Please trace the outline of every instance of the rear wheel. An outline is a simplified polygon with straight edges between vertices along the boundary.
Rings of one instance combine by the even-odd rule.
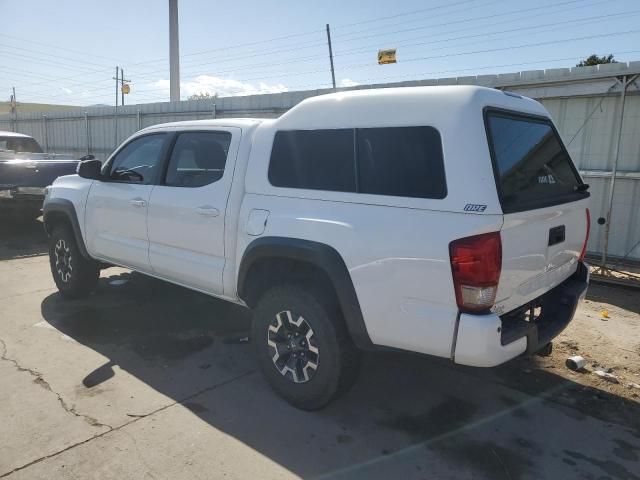
[[[95,288],[99,275],[98,263],[90,259],[85,258],[79,251],[75,238],[67,226],[56,226],[49,237],[49,248],[50,266],[54,280],[59,291],[65,298],[81,298],[86,296]]]
[[[357,375],[359,364],[359,352],[351,341],[338,307],[331,295],[293,285],[281,285],[273,288],[264,294],[259,301],[254,313],[252,338],[261,368],[272,388],[294,406],[307,410],[319,409],[348,389],[353,383]]]

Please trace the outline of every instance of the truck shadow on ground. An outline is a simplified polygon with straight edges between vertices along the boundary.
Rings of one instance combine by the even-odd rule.
[[[524,359],[491,371],[457,367],[447,361],[400,353],[366,353],[360,379],[347,395],[319,412],[299,412],[275,396],[260,375],[247,338],[250,319],[248,310],[140,275],[130,273],[102,278],[97,292],[84,301],[64,301],[56,292],[43,299],[40,312],[54,328],[110,359],[103,366],[77,379],[78,389],[89,395],[116,375],[112,367],[116,365],[177,402],[212,427],[240,441],[301,477],[362,478],[525,478],[614,478],[639,479],[640,405],[600,390],[584,387],[543,369],[523,373],[535,360]]]
[[[48,250],[47,243],[47,239],[41,219],[25,221],[19,221],[0,215],[0,222],[2,222],[2,226],[0,230],[0,261],[21,257],[25,257],[45,254]]]

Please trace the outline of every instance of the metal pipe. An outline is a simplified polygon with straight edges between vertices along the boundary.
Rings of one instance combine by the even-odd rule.
[[[43,131],[45,147],[45,152],[48,152],[49,148],[48,136],[47,125],[47,116],[43,114],[42,116],[43,124]]]
[[[179,60],[179,34],[178,11],[178,0],[169,0],[169,38],[170,44],[169,48],[170,64],[170,101],[175,102],[180,101],[180,83]]]
[[[139,108],[137,111],[137,124],[138,130],[141,130],[142,128],[142,123],[141,112]]]
[[[627,86],[636,79],[636,75],[630,79],[625,74],[620,82],[622,89],[620,97],[620,110],[619,119],[617,127],[616,146],[610,186],[608,198],[608,210],[606,216],[603,245],[603,249],[601,261],[601,267],[603,271],[606,266],[608,251],[613,202],[617,175],[618,164],[621,146],[621,138],[622,134],[624,117],[626,94]]]
[[[115,94],[115,98],[114,121],[114,151],[118,144],[118,131],[117,133],[118,127],[117,121],[118,107],[118,82],[119,68],[120,67],[116,66],[116,75],[115,79],[116,81]]]
[[[86,143],[86,155],[90,155],[90,139],[89,120],[88,113],[84,112],[85,127]]]

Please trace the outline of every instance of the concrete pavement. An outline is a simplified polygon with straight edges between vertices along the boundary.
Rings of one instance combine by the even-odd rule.
[[[482,479],[599,478],[640,479],[640,434],[636,424],[624,418],[640,419],[639,403],[608,398],[608,392],[580,386],[549,371],[525,371],[519,363],[491,371],[457,367],[447,361],[396,353],[366,354],[360,379],[348,394],[322,411],[309,413],[292,408],[273,393],[260,375],[245,337],[250,319],[244,309],[120,269],[105,270],[98,289],[88,300],[65,301],[57,294],[50,276],[43,243],[31,242],[26,257],[20,257],[21,248],[0,247],[0,478],[16,479],[91,478],[213,479],[222,478],[429,478]],[[607,410],[614,400],[621,408]]]

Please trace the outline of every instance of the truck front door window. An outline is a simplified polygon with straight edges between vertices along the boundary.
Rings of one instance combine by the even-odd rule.
[[[165,138],[165,134],[154,134],[135,139],[129,143],[117,153],[110,165],[109,177],[111,180],[132,183],[137,183],[147,185],[153,183],[157,168],[161,162],[161,154],[164,144]]]

